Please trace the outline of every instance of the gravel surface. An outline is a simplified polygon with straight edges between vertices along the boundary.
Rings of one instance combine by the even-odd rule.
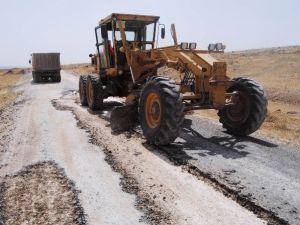
[[[57,224],[65,224],[84,225],[86,222],[83,210],[79,202],[77,191],[74,186],[74,183],[66,178],[63,170],[57,166],[54,162],[49,161],[47,162],[40,162],[26,167],[15,175],[6,176],[0,187],[0,224],[12,225],[21,224],[42,224],[46,225]]]

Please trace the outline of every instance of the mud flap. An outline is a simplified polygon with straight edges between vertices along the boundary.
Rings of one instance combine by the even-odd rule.
[[[132,128],[138,121],[138,108],[136,104],[131,104],[133,105],[118,106],[113,109],[110,116],[110,123],[112,131],[117,132],[121,132],[126,131]]]

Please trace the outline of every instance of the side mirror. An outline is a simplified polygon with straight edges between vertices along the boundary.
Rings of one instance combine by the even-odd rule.
[[[101,28],[101,36],[103,39],[107,39],[108,37],[108,33],[107,26],[106,25],[102,25]]]
[[[93,54],[89,54],[90,59],[92,56],[93,58]]]
[[[161,30],[161,39],[164,39],[165,37],[165,27],[162,27]]]
[[[29,60],[29,64],[31,64],[31,60]]]

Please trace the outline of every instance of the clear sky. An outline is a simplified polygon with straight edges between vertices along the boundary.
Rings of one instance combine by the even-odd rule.
[[[227,47],[227,51],[257,48],[296,45],[300,45],[300,0],[159,0],[113,0],[107,1],[97,0],[0,0],[0,66],[28,66],[28,60],[32,52],[61,52],[61,63],[68,63],[89,62],[88,54],[95,52],[95,45],[94,28],[99,20],[113,12],[157,15],[161,16],[160,22],[167,25],[167,33],[165,42],[172,44],[169,32],[170,24],[175,22],[179,41],[197,42],[199,47],[206,49],[209,43],[223,42]]]

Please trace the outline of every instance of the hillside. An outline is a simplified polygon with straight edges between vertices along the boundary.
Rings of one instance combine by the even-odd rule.
[[[263,84],[267,91],[269,100],[282,102],[300,105],[300,46],[295,46],[293,47],[282,47],[266,49],[248,50],[247,51],[231,52],[221,55],[215,55],[215,57],[228,63],[228,74],[233,77],[238,76],[248,76],[257,80]]]

